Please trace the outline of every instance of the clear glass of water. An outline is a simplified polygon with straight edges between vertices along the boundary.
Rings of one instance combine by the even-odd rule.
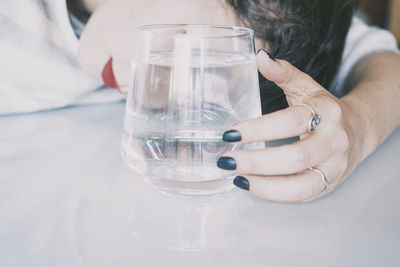
[[[260,116],[261,109],[257,69],[255,61],[253,30],[239,27],[200,25],[152,25],[138,28],[136,35],[136,45],[131,67],[131,73],[122,140],[122,156],[126,164],[157,188],[165,192],[189,195],[209,195],[229,190],[232,186],[233,173],[219,169],[216,165],[218,158],[227,151],[245,148],[252,149],[251,145],[242,146],[225,143],[222,139],[222,133],[236,122]]]

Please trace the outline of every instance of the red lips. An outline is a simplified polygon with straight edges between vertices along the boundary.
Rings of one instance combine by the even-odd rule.
[[[104,83],[107,87],[114,88],[119,90],[119,87],[117,82],[116,81],[115,76],[113,71],[112,62],[112,56],[107,62],[104,67],[102,72],[101,75],[102,78]]]

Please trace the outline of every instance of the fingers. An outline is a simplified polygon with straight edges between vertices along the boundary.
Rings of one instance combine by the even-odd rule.
[[[309,98],[304,102],[309,105],[302,105],[299,103],[288,108],[265,115],[261,117],[255,118],[237,123],[227,129],[223,136],[223,140],[227,142],[241,144],[246,144],[259,141],[268,141],[298,136],[302,136],[309,133],[313,112],[319,116],[318,123],[315,129],[311,134],[332,135],[332,131],[337,133],[341,129],[340,122],[343,115],[343,110],[335,97],[328,94],[319,94]]]
[[[330,143],[332,133],[340,133],[340,125],[341,109],[336,98],[334,97],[308,75],[302,72],[284,60],[273,60],[262,50],[257,56],[257,62],[259,69],[263,76],[281,87],[286,95],[291,107],[262,117],[238,123],[228,131],[224,133],[223,139],[228,142],[233,142],[245,144],[260,141],[280,139],[302,135],[308,132],[308,127],[318,127],[317,131],[310,134],[305,138],[292,144],[260,150],[243,150],[226,152],[218,161],[218,166],[223,169],[232,170],[243,175],[236,178],[234,182],[238,187],[248,190],[255,196],[265,199],[282,202],[304,202],[318,198],[332,191],[338,183],[328,187],[322,172],[307,170],[313,166],[324,166],[328,162],[332,162],[331,156],[340,151],[340,146],[336,146],[336,142]],[[327,172],[334,177],[343,177],[340,169],[336,164]],[[311,115],[315,115],[315,111],[318,115],[317,120],[311,120]],[[320,124],[320,118],[329,123]],[[295,104],[307,103],[307,106]]]
[[[116,81],[118,85],[118,88],[122,94],[127,94],[127,90],[129,82],[130,72],[130,61],[125,58],[122,59],[116,56],[113,62],[113,67]],[[116,87],[111,87],[114,88]]]
[[[329,148],[325,149],[318,149],[321,147],[325,147],[326,141],[323,137],[316,135],[301,140],[289,145],[275,147],[271,147],[261,150],[242,150],[230,151],[226,153],[218,160],[217,164],[219,168],[227,170],[234,170],[238,173],[243,173],[259,175],[282,175],[296,173],[313,166],[315,166],[326,159],[332,152]]]
[[[321,176],[317,173],[309,170],[305,170],[297,174],[286,176],[275,176],[265,177],[250,175],[237,176],[234,181],[235,185],[242,189],[247,190],[253,195],[260,198],[273,201],[290,203],[303,202],[307,202],[321,197],[334,190],[335,184],[330,184],[328,188],[326,188]]]
[[[307,133],[309,120],[311,119],[311,112],[307,107],[301,106],[294,106],[260,117],[241,122],[236,124],[226,131],[222,139],[227,142],[236,142],[244,144],[260,141],[268,141],[288,138],[302,135]]]
[[[99,44],[101,44],[100,40],[100,36],[96,36],[91,32],[89,27],[87,27],[82,34],[79,43],[79,53],[78,57],[79,63],[82,69],[87,73],[101,82],[102,78],[101,75],[103,71],[104,67],[109,60],[111,55],[107,51],[105,47]]]
[[[82,34],[79,41],[79,53],[78,58],[81,68],[86,72],[98,80],[102,81],[107,87],[119,89],[123,93],[127,93],[124,90],[128,85],[130,66],[130,62],[132,51],[132,35],[123,34],[132,30],[129,23],[119,23],[106,16],[106,7],[103,6],[93,13]]]
[[[281,88],[288,97],[292,98],[297,102],[301,102],[310,97],[320,92],[325,92],[326,90],[322,87],[308,75],[302,72],[288,62],[284,60],[274,60],[267,54],[265,50],[260,50],[257,55],[256,59],[259,70],[264,77],[269,80],[273,82]]]

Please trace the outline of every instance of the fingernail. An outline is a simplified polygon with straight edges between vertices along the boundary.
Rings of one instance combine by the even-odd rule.
[[[241,176],[236,176],[234,180],[233,179],[233,184],[238,187],[244,190],[249,191],[249,183],[247,179]]]
[[[226,142],[236,142],[241,141],[241,133],[236,130],[228,130],[230,131],[226,131],[223,135],[223,140]]]
[[[229,170],[235,170],[236,168],[236,160],[234,158],[228,157],[220,157],[217,162],[217,166],[222,169]]]
[[[259,49],[257,52],[257,56],[260,52],[266,53],[265,54],[274,61],[277,61],[275,59],[267,50],[263,49]]]
[[[101,76],[105,85],[108,87],[118,89],[119,91],[119,87],[116,81],[115,76],[113,71],[112,62],[113,60],[111,56],[110,58],[105,65],[101,74]]]

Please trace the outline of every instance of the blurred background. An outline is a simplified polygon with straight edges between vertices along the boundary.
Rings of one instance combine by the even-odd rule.
[[[398,43],[400,43],[400,0],[362,0],[359,12],[359,16],[364,19],[367,23],[371,25],[375,25],[383,28],[388,29],[396,36]]]

